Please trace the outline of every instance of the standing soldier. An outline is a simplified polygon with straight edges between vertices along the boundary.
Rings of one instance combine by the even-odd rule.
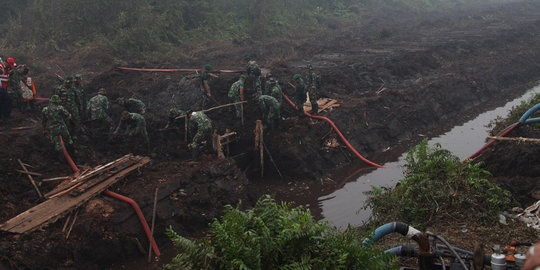
[[[131,113],[127,111],[123,111],[120,122],[113,134],[115,136],[117,136],[119,131],[125,126],[125,132],[123,135],[131,136],[141,134],[147,146],[147,151],[150,152],[149,140],[146,128],[146,123],[144,118],[141,114],[135,113]]]
[[[97,130],[98,134],[104,131],[110,133],[113,126],[113,122],[108,113],[109,108],[110,110],[110,104],[108,99],[106,95],[106,91],[103,87],[98,90],[98,94],[90,99],[85,107],[88,109],[88,121],[90,121],[91,131],[96,135]]]
[[[268,95],[274,97],[278,102],[279,106],[281,106],[283,98],[282,93],[281,87],[279,85],[277,80],[272,78],[272,79],[269,80],[269,87],[267,92],[265,92],[265,95]]]
[[[48,136],[49,140],[54,146],[55,151],[61,156],[61,151],[62,149],[60,140],[60,136],[68,148],[69,149],[73,147],[73,142],[66,124],[71,118],[71,114],[61,105],[59,105],[60,99],[58,95],[53,95],[50,99],[50,105],[42,109],[42,121],[43,133]]]
[[[248,76],[253,77],[254,81],[253,80],[254,86],[253,85],[254,96],[258,96],[262,94],[262,80],[263,78],[261,70],[257,63],[254,61],[252,61],[250,56],[245,56],[244,59],[247,65],[246,70]]]
[[[295,82],[295,103],[297,107],[298,111],[298,115],[302,118],[305,117],[304,109],[303,107],[306,100],[306,88],[300,74],[296,74],[292,77]]]
[[[144,103],[141,100],[133,98],[126,99],[126,98],[121,97],[116,99],[116,101],[119,105],[123,106],[125,110],[131,113],[135,113],[139,114],[144,115],[146,111],[146,107]]]
[[[258,97],[259,104],[262,112],[262,119],[266,118],[267,125],[272,129],[280,127],[279,126],[279,124],[281,119],[280,110],[280,106],[275,98],[271,96],[266,95],[262,95]]]
[[[244,84],[247,77],[246,75],[242,74],[239,79],[239,80],[232,84],[232,85],[228,93],[228,97],[230,102],[233,103],[244,101]],[[236,118],[240,118],[241,116],[241,104],[236,104],[238,105],[234,105],[235,109],[235,114]]]
[[[62,86],[55,88],[55,94],[59,96],[61,101],[61,105],[67,110],[69,111],[72,116],[72,121],[76,128],[78,128],[79,120],[80,122],[79,108],[77,104],[78,102],[78,98],[77,93],[73,87],[73,79],[70,75],[64,81]]]
[[[86,111],[87,105],[87,99],[86,90],[83,84],[82,78],[82,74],[76,74],[74,77],[74,89],[76,90],[78,97],[79,110],[81,119],[86,119],[87,115]]]
[[[318,104],[317,102],[318,98],[319,76],[314,72],[311,64],[306,65],[307,73],[307,88],[309,95],[312,107],[311,113],[315,115],[319,114],[318,113]]]
[[[196,129],[196,133],[193,138],[192,142],[187,146],[192,149],[192,158],[197,161],[200,149],[203,141],[210,140],[212,131],[212,122],[205,113],[201,111],[197,112],[192,112],[188,111],[189,123],[189,128],[192,134]]]
[[[209,98],[211,98],[211,90],[209,84],[209,76],[211,76],[215,78],[218,78],[218,76],[209,72],[212,70],[212,66],[209,64],[205,64],[203,69],[201,71],[200,76],[200,80],[201,84],[200,87],[202,98],[201,110],[205,109],[209,102]]]

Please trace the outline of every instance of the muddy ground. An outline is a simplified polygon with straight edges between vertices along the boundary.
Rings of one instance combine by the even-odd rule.
[[[191,58],[184,63],[121,63],[133,67],[197,68],[209,62],[216,68],[243,70],[242,57],[248,53],[277,77],[288,94],[294,92],[286,84],[294,73],[302,72],[308,62],[323,75],[323,96],[337,99],[342,106],[323,114],[332,119],[359,153],[379,164],[386,162],[382,151],[402,142],[414,143],[474,116],[476,112],[499,105],[521,94],[540,80],[540,1],[526,1],[491,7],[461,8],[422,15],[395,10],[375,11],[366,16],[364,27],[338,25],[334,31],[314,34],[310,37],[274,39],[259,43],[245,42],[215,43],[207,48],[190,51]],[[283,175],[281,179],[266,155],[265,177],[261,179],[258,152],[254,150],[254,125],[259,113],[252,99],[247,105],[245,126],[234,120],[226,109],[208,113],[219,133],[229,128],[239,133],[239,139],[230,147],[230,159],[219,160],[208,150],[199,162],[191,162],[182,130],[159,131],[166,123],[168,108],[198,109],[200,101],[196,73],[165,73],[118,70],[106,52],[89,50],[72,58],[68,55],[32,58],[34,62],[51,67],[42,73],[33,74],[41,96],[48,97],[54,84],[57,63],[64,69],[83,74],[91,98],[101,86],[107,88],[111,102],[119,96],[131,96],[144,100],[149,110],[146,116],[152,150],[147,154],[139,141],[110,140],[106,137],[92,138],[82,133],[77,135],[74,159],[78,166],[93,166],[111,161],[129,152],[151,156],[153,162],[112,187],[113,191],[130,197],[138,202],[147,218],[151,217],[154,188],[159,187],[156,227],[156,241],[164,250],[171,245],[163,232],[169,225],[186,237],[201,237],[212,219],[220,216],[224,205],[242,203],[242,207],[249,207],[264,193],[274,194],[280,199],[303,201],[302,197],[331,192],[340,183],[324,181],[326,174],[356,159],[343,144],[330,148],[327,143],[337,137],[328,124],[319,120],[298,119],[289,105],[283,107],[284,120],[279,129],[265,132],[265,141],[276,164]],[[81,208],[78,219],[68,240],[62,230],[64,219],[27,235],[0,234],[0,259],[6,267],[21,269],[101,269],[146,257],[147,241],[133,211],[123,203],[104,196],[99,196]],[[68,175],[72,172],[65,162],[56,158],[41,132],[39,112],[21,112],[14,110],[13,118],[1,123],[0,148],[0,223],[40,202],[26,176],[18,173],[18,157],[31,166],[31,170],[43,174],[43,178]],[[517,200],[524,204],[531,201],[522,191],[538,189],[538,152],[522,146],[519,151],[496,149],[482,157],[491,165],[495,179],[517,195]],[[210,105],[227,103],[226,91],[238,77],[238,73],[224,73],[211,81],[215,101]],[[121,109],[115,104],[111,111],[114,121],[118,120]],[[52,190],[56,183],[46,182],[39,187],[44,191]],[[11,128],[28,126],[32,128],[17,130]],[[248,80],[248,98],[252,94]]]

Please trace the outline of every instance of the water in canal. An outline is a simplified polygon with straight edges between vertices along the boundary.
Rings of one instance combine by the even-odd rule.
[[[397,161],[389,162],[383,165],[388,168],[374,169],[357,177],[357,179],[353,181],[345,183],[342,188],[328,195],[323,196],[318,199],[318,206],[321,207],[323,219],[329,221],[334,225],[340,228],[345,228],[350,224],[351,226],[360,225],[369,218],[370,213],[370,209],[362,209],[366,197],[364,192],[371,190],[371,186],[385,186],[390,187],[395,185],[398,180],[402,178],[402,169],[407,151],[396,154]],[[449,131],[437,137],[434,137],[429,140],[429,145],[433,145],[437,143],[441,144],[442,148],[450,151],[462,160],[473,154],[485,144],[485,139],[489,134],[490,128],[487,127],[491,121],[497,118],[497,116],[506,117],[512,107],[519,105],[522,101],[530,99],[534,95],[540,93],[540,86],[537,86],[520,97],[513,100],[498,108],[482,113],[475,118],[463,124],[455,127]]]

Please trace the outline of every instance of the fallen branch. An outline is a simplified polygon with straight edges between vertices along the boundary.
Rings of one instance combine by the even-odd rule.
[[[42,174],[34,172],[21,170],[15,170],[18,172],[30,175],[37,176],[42,176]]]
[[[319,113],[332,106],[336,103],[337,103],[337,100],[331,100],[330,102],[326,103],[323,107],[318,110],[318,114]]]
[[[27,175],[29,179],[34,187],[40,198],[44,197],[43,196],[40,191],[38,187],[32,177],[28,171],[26,167],[20,159],[18,159],[19,164],[20,164],[24,171]]]
[[[510,141],[523,142],[540,143],[540,139],[532,138],[516,137],[512,138],[495,136],[488,136],[487,139],[489,139],[501,141]]]

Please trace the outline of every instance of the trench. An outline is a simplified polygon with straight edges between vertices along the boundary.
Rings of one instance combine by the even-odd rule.
[[[402,170],[407,152],[411,145],[405,143],[387,151],[384,158],[391,161],[381,165],[388,168],[370,168],[366,169],[364,164],[355,164],[343,169],[349,173],[336,172],[331,178],[338,183],[343,183],[342,187],[327,195],[321,196],[308,205],[317,218],[328,221],[335,226],[342,229],[352,226],[362,225],[368,220],[372,210],[364,208],[364,203],[367,197],[366,192],[371,190],[371,186],[384,187],[392,187],[403,177]],[[485,144],[485,140],[491,129],[487,126],[499,116],[505,118],[513,107],[529,99],[536,94],[540,93],[540,84],[518,97],[497,108],[481,113],[471,120],[455,126],[445,133],[429,138],[428,145],[432,146],[438,142],[443,149],[447,149],[462,160],[470,156]]]

